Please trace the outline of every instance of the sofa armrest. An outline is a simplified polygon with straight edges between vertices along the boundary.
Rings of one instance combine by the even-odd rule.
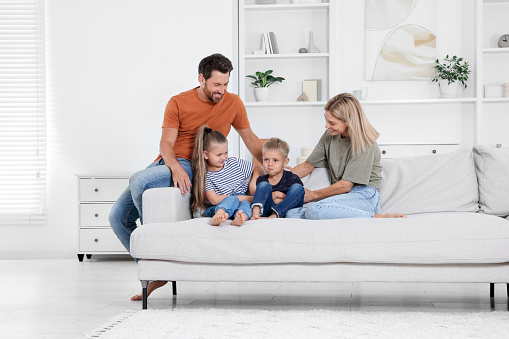
[[[142,197],[143,221],[144,224],[153,223],[173,222],[190,219],[191,218],[190,207],[190,202],[191,194],[189,193],[184,196],[182,196],[179,189],[172,187],[165,187],[161,188],[153,188],[144,192]]]

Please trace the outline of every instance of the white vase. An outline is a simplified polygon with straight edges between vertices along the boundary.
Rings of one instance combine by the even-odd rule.
[[[314,43],[313,33],[311,30],[309,33],[309,38],[308,53],[320,53],[320,50],[316,47]]]
[[[258,88],[254,88],[255,96],[256,100],[259,102],[268,101],[269,91],[268,87],[256,87]]]
[[[439,86],[442,99],[443,98],[458,98],[461,85],[461,83],[459,82],[453,82],[455,83],[448,84],[448,80],[442,79],[439,80]]]

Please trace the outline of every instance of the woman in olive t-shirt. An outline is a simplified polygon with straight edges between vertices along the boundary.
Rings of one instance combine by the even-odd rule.
[[[296,208],[287,212],[286,218],[327,219],[348,218],[405,217],[402,213],[386,214],[379,214],[381,201],[379,192],[381,179],[380,151],[376,141],[379,134],[369,122],[359,101],[352,94],[344,93],[334,97],[327,102],[325,109],[326,131],[306,161],[291,170],[301,178],[311,173],[315,167],[323,167],[329,170],[332,185],[323,189],[312,191],[306,190],[304,202],[319,201],[308,207]]]

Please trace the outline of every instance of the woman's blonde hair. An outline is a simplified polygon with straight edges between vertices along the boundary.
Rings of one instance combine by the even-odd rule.
[[[352,151],[358,155],[366,150],[370,145],[374,143],[379,136],[379,134],[368,120],[364,111],[360,103],[354,95],[347,93],[343,93],[337,95],[329,100],[325,106],[325,110],[347,125],[347,132],[352,144]]]
[[[219,131],[210,129],[208,125],[203,125],[198,128],[195,140],[195,144],[192,157],[193,180],[192,191],[192,201],[191,208],[193,212],[204,207],[205,201],[205,184],[207,169],[206,162],[204,156],[203,151],[209,151],[212,144],[223,144],[227,143],[226,137]]]

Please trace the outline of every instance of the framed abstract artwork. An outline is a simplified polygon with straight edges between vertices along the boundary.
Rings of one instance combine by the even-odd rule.
[[[436,12],[437,0],[365,0],[366,80],[429,80],[435,76],[434,64],[436,57]]]

